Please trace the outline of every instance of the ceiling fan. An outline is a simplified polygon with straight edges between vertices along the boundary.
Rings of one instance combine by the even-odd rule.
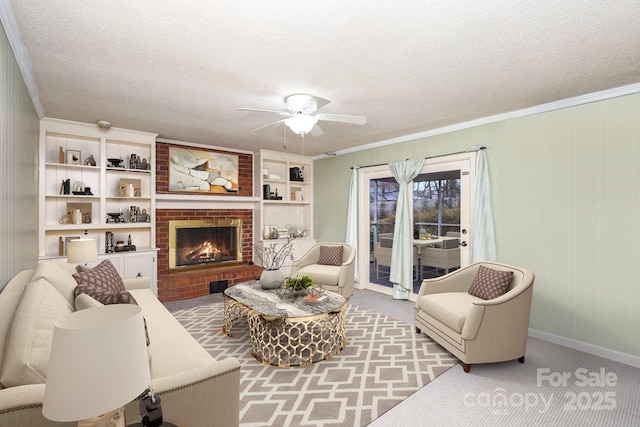
[[[236,110],[273,113],[288,117],[262,126],[252,130],[254,131],[273,126],[282,122],[295,133],[301,135],[310,134],[317,137],[325,134],[317,124],[318,121],[328,121],[362,125],[366,123],[367,118],[363,116],[346,115],[336,114],[313,114],[331,101],[315,96],[303,94],[294,94],[286,97],[285,104],[288,111],[283,111],[249,108],[238,108]]]

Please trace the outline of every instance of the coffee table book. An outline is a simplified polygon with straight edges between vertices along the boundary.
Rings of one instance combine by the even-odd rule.
[[[312,295],[308,295],[302,298],[302,301],[306,303],[310,303],[312,304],[319,303],[326,299],[328,297],[325,295],[321,295],[316,294]]]

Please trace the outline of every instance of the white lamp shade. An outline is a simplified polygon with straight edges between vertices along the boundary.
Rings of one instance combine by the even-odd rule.
[[[113,304],[78,311],[60,318],[55,325],[43,406],[43,415],[50,420],[61,422],[78,421],[98,416],[126,405],[137,397],[150,385],[150,374],[143,319],[140,306],[132,304]]]
[[[301,114],[297,114],[285,120],[285,124],[296,134],[309,134],[317,122],[317,118],[313,116]]]
[[[97,248],[95,239],[75,239],[69,241],[67,251],[68,263],[86,263],[94,261],[97,259]]]

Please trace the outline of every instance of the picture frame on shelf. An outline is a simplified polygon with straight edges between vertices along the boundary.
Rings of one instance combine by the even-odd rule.
[[[64,256],[68,255],[67,254],[67,251],[69,244],[70,241],[73,240],[80,239],[80,236],[68,236],[65,238],[64,251]]]
[[[79,150],[68,150],[70,149],[66,150],[66,164],[73,165],[80,165],[81,163],[81,151]]]

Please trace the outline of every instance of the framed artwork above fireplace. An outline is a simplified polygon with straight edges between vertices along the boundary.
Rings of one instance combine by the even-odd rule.
[[[197,149],[177,147],[169,147],[169,192],[227,193],[238,194],[238,155]]]

